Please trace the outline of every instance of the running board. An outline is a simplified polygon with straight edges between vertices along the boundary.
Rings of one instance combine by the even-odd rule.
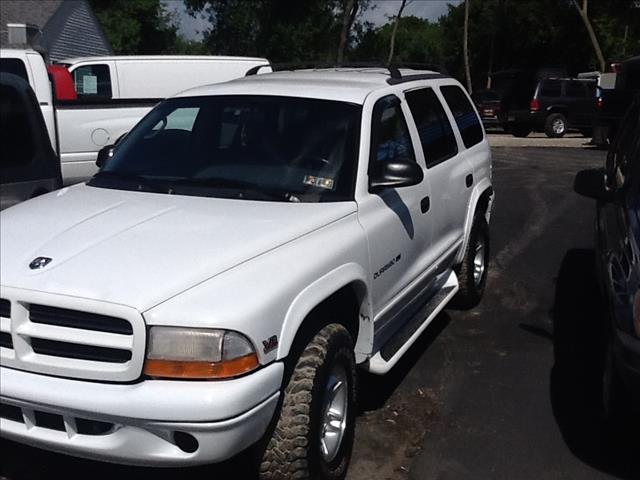
[[[444,309],[447,304],[459,289],[458,279],[454,271],[450,271],[446,281],[439,291],[404,325],[383,345],[381,349],[370,358],[368,364],[368,369],[371,373],[383,375],[387,373],[398,361],[424,331],[434,318]]]

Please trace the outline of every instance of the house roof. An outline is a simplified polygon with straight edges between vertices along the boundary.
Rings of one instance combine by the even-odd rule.
[[[31,24],[38,26],[42,34],[40,43],[48,52],[50,59],[54,61],[73,56],[107,55],[112,53],[111,46],[89,4],[86,0],[0,0],[1,38],[2,45],[7,45],[8,41],[7,23]]]

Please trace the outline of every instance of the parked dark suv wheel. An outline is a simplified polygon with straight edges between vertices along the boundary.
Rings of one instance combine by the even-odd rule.
[[[552,113],[546,118],[544,130],[546,135],[551,138],[560,138],[564,136],[566,132],[567,128],[567,121],[564,115],[559,113]]]

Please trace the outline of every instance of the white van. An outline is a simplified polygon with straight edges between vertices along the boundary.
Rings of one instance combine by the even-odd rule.
[[[62,100],[54,97],[47,72],[48,68],[40,54],[32,49],[4,49],[0,50],[0,71],[17,75],[28,81],[38,100],[53,148],[60,155],[63,180],[66,185],[86,180],[98,170],[95,164],[98,152],[103,146],[111,144],[128,131],[160,100],[196,86],[223,82],[244,76],[252,68],[262,73],[271,72],[269,61],[263,58],[211,56],[123,56],[76,58],[61,62],[69,71],[75,86],[72,99]]]
[[[260,58],[213,56],[114,56],[69,59],[59,62],[67,67],[73,78],[78,96],[78,100],[57,102],[63,181],[68,184],[85,180],[97,171],[95,164],[98,151],[105,145],[112,144],[121,136],[127,132],[159,101],[184,90],[197,86],[228,81],[243,76],[252,68],[262,66],[260,73],[271,72],[268,59]]]

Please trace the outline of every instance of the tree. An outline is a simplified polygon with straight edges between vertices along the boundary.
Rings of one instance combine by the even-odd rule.
[[[354,22],[359,8],[359,4],[358,0],[345,0],[342,18],[342,27],[340,35],[340,39],[338,48],[337,59],[339,65],[343,60],[345,51],[349,38],[349,33]]]
[[[172,20],[163,7],[160,0],[90,0],[91,5],[107,36],[116,54],[156,54],[165,53],[175,48],[177,33],[176,27],[172,24]]]
[[[591,41],[599,63],[601,72],[605,72],[605,62],[601,48],[588,16],[588,0],[583,0],[582,8],[577,4],[576,0],[573,0],[573,4],[578,11],[587,31]]]
[[[463,40],[463,44],[465,71],[465,76],[467,85],[467,89],[470,94],[472,91],[472,86],[470,70],[469,64],[468,41],[468,35],[469,13],[469,4],[470,0],[465,0],[464,29]]]
[[[396,36],[398,27],[402,14],[408,0],[402,0],[397,16],[395,18],[393,29],[390,40],[389,55],[386,63],[391,64],[393,57],[394,53]]]
[[[366,7],[368,2],[361,0],[357,2],[358,7],[348,8],[348,0],[280,0],[276,1],[258,0],[184,0],[191,14],[203,13],[208,16],[212,24],[212,28],[204,38],[209,52],[216,54],[257,55],[266,57],[275,62],[332,62],[336,57],[336,52],[342,51],[341,58],[347,57],[350,46],[350,31],[357,26],[357,17]],[[341,38],[345,41],[340,48]]]

